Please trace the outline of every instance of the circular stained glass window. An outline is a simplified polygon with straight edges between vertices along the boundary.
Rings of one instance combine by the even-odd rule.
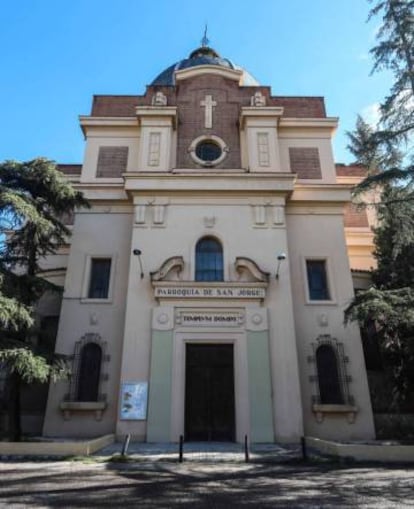
[[[222,150],[220,146],[211,140],[203,140],[196,145],[195,151],[196,155],[200,160],[208,162],[213,162],[220,158],[222,154]]]

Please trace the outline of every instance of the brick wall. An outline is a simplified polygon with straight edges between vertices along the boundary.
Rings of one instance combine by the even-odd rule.
[[[289,147],[290,168],[293,173],[297,173],[299,179],[321,179],[322,177],[319,153],[318,148],[308,147]]]
[[[184,81],[179,85],[177,97],[178,111],[178,126],[177,167],[186,168],[193,168],[195,164],[187,150],[192,142],[197,137],[203,135],[215,135],[222,139],[229,148],[229,152],[223,162],[216,167],[221,168],[241,168],[240,147],[240,139],[238,123],[240,108],[248,102],[250,97],[238,86],[237,82],[219,76],[201,75]],[[217,104],[213,109],[213,128],[205,128],[205,109],[200,104],[205,98],[209,94]]]
[[[269,105],[283,107],[284,109],[283,117],[310,118],[326,118],[326,113],[325,106],[323,97],[285,97],[271,96]]]
[[[368,219],[366,209],[360,209],[355,205],[349,202],[344,208],[344,221],[345,227],[369,227]]]
[[[128,96],[98,95],[94,95],[92,107],[91,116],[135,116],[135,108],[139,105],[151,105],[151,100],[156,91],[161,91],[167,96],[168,106],[175,106],[177,103],[177,97],[185,83],[192,80],[186,80],[178,86],[148,86],[145,95]],[[238,89],[237,95],[239,99],[243,98],[240,104],[244,106],[250,106],[250,98],[258,89],[267,100],[267,106],[284,107],[284,117],[311,118],[326,118],[326,113],[323,97],[291,97],[271,96],[271,91],[269,87],[238,87],[235,81],[231,81],[234,86],[234,90]],[[208,82],[213,78],[210,74],[202,77],[206,82],[207,87],[209,87]]]
[[[367,176],[367,171],[365,167],[361,165],[355,164],[346,165],[337,163],[335,166],[337,176],[344,177],[349,176],[353,177],[357,176],[359,177],[363,177]]]
[[[56,168],[64,174],[70,176],[80,175],[82,170],[82,165],[80,164],[59,164]]]
[[[122,173],[126,172],[128,156],[128,147],[118,146],[107,146],[99,148],[96,177],[111,178],[121,177]]]

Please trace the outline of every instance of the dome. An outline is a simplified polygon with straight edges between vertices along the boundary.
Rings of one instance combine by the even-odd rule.
[[[175,85],[175,79],[174,75],[175,71],[205,65],[210,65],[222,67],[243,72],[242,79],[242,86],[259,86],[259,83],[254,79],[252,75],[242,68],[226,58],[222,58],[215,50],[207,46],[202,46],[191,52],[188,58],[182,60],[172,65],[159,74],[152,82],[151,85],[168,86]]]

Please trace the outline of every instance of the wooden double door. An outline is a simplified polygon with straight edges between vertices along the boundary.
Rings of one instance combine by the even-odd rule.
[[[190,441],[235,441],[234,369],[233,344],[186,344],[186,377],[185,400],[185,440]]]

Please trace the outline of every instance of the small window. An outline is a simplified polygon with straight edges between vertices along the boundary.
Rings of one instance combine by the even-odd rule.
[[[195,280],[198,281],[224,281],[223,264],[223,252],[222,247],[219,241],[211,237],[206,237],[199,240],[196,246],[196,258],[195,265],[196,263]]]
[[[211,140],[204,140],[197,144],[195,151],[196,155],[200,160],[208,162],[213,162],[219,159],[222,153],[222,149],[218,144]]]
[[[338,367],[337,357],[333,347],[330,345],[325,344],[318,347],[316,351],[316,361],[319,387],[320,403],[323,404],[344,404],[344,398],[342,393]]]
[[[213,135],[203,135],[194,139],[189,146],[188,151],[194,162],[203,167],[214,167],[221,163],[225,158],[229,151],[229,149],[223,140],[217,136]]]
[[[77,401],[98,401],[99,397],[99,385],[101,369],[102,355],[102,348],[97,344],[92,342],[86,344],[82,347],[80,359],[79,375],[77,386]]]
[[[309,299],[312,300],[325,301],[331,299],[328,283],[326,265],[326,260],[306,260],[307,282],[308,280]]]
[[[90,278],[89,283],[88,298],[93,299],[107,299],[109,294],[109,290],[111,266],[111,258],[92,258],[90,268]]]

